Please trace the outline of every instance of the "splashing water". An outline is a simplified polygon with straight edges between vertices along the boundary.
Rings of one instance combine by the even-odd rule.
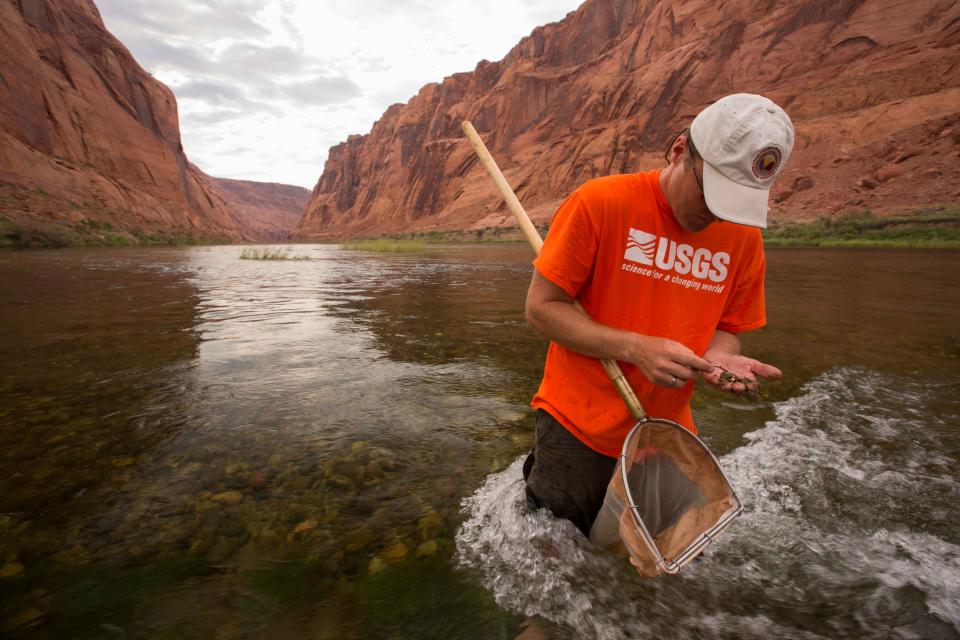
[[[594,548],[571,523],[552,518],[546,511],[530,512],[524,501],[520,458],[501,474],[493,475],[464,505],[465,521],[457,537],[458,561],[466,571],[475,572],[500,606],[520,614],[543,616],[572,637],[598,639],[664,637],[758,638],[960,638],[960,536],[953,530],[960,514],[960,489],[953,470],[957,463],[956,408],[930,409],[933,388],[861,369],[837,368],[808,383],[797,397],[775,404],[776,418],[745,437],[749,442],[720,460],[747,507],[742,517],[679,577],[645,580],[634,573],[625,559]]]

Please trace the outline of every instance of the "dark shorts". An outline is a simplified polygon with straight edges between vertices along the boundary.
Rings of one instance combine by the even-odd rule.
[[[593,522],[602,505],[606,490],[615,468],[617,460],[594,451],[582,443],[546,411],[538,410],[536,417],[536,431],[534,447],[524,463],[523,470],[528,504],[533,508],[547,508],[556,516],[571,521],[587,536]]]

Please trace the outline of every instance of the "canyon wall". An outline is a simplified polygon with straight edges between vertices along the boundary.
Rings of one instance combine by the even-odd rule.
[[[355,135],[333,148],[294,236],[302,238],[344,237],[443,229],[474,229],[512,224],[509,215],[462,135],[459,122],[468,118],[475,125],[535,222],[545,222],[565,195],[590,177],[662,166],[664,149],[704,106],[723,95],[739,92],[761,93],[781,104],[793,118],[797,135],[795,152],[773,192],[772,223],[864,209],[889,212],[960,200],[960,6],[951,0],[748,0],[667,2],[660,0],[589,0],[561,21],[537,28],[498,62],[481,61],[475,69],[423,87],[407,104],[391,106],[367,135]]]
[[[172,92],[140,67],[126,48],[107,31],[92,0],[0,0],[0,214],[15,222],[40,222],[75,226],[90,223],[119,230],[237,240],[252,238],[252,232],[230,214],[223,198],[210,185],[209,178],[189,162],[181,145],[176,101]]]
[[[267,241],[280,241],[289,239],[291,231],[299,221],[310,199],[311,191],[302,187],[273,183],[268,183],[220,178],[210,178],[213,182],[213,186],[226,203],[231,214],[247,232],[251,239]]]

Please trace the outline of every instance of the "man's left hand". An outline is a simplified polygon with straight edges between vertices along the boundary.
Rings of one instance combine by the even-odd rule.
[[[716,366],[710,372],[701,374],[704,380],[723,391],[740,395],[757,393],[760,387],[759,378],[780,378],[783,374],[778,368],[746,356],[731,354],[706,354],[705,358]]]

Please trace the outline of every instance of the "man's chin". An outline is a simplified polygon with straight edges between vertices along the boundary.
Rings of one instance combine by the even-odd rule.
[[[696,218],[680,224],[687,232],[700,232],[704,230],[716,221],[716,218],[712,217],[708,218]]]

